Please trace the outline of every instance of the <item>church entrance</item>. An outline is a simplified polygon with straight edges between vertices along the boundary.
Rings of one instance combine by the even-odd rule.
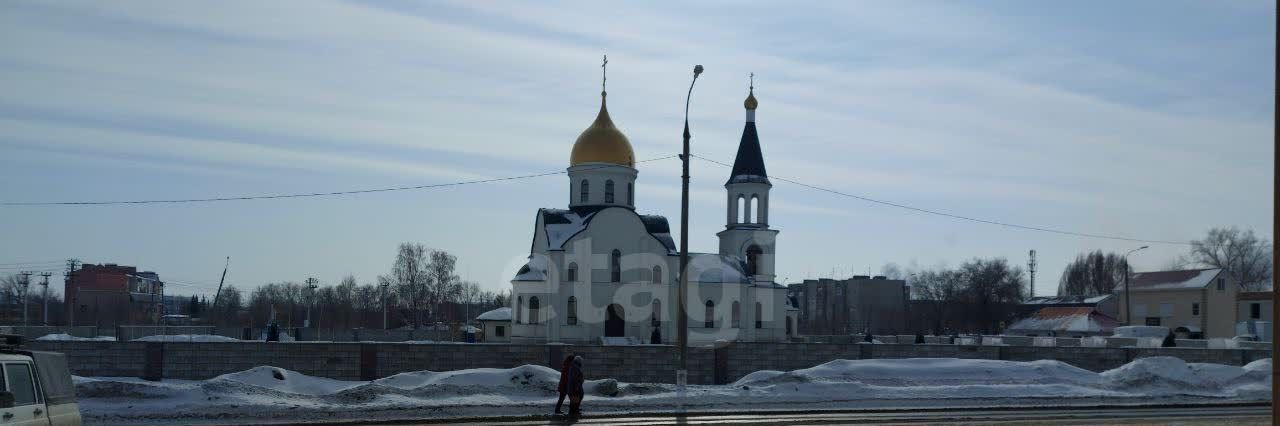
[[[623,308],[620,305],[612,304],[607,307],[605,326],[605,337],[623,337],[625,334],[625,325]]]

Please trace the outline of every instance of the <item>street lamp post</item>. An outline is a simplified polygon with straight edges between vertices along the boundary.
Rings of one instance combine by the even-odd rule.
[[[1131,307],[1132,305],[1129,288],[1129,277],[1130,273],[1129,268],[1128,256],[1134,252],[1148,248],[1150,246],[1144,246],[1131,250],[1124,255],[1124,273],[1125,305],[1125,310],[1126,326],[1132,326],[1132,314]]]
[[[687,351],[688,341],[686,296],[688,285],[687,271],[689,258],[688,253],[688,230],[690,141],[691,135],[688,123],[688,113],[692,90],[697,79],[704,69],[701,65],[696,65],[693,71],[694,75],[687,93],[683,137],[683,151],[681,156],[683,172],[682,177],[681,217],[679,285],[677,298],[678,312],[677,318],[679,354],[679,367],[677,373],[677,385],[683,387],[687,381]]]

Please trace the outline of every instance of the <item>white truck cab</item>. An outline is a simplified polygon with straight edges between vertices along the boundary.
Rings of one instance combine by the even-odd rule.
[[[0,425],[77,426],[81,424],[81,417],[75,397],[75,391],[64,353],[19,350],[21,336],[0,336],[4,343],[0,345],[0,412]]]

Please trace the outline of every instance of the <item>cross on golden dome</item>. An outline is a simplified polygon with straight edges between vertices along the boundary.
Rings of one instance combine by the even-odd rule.
[[[571,154],[570,167],[586,163],[610,163],[634,168],[634,153],[627,137],[614,125],[608,112],[606,102],[607,62],[607,54],[602,60],[602,79],[601,106],[595,121],[579,135],[572,149]]]

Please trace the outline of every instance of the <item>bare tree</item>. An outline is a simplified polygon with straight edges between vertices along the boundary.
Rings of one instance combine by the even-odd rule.
[[[22,275],[18,274],[10,274],[0,278],[0,298],[4,304],[4,316],[6,320],[13,321],[21,321],[21,307],[26,298],[30,286],[26,284]]]
[[[389,283],[405,306],[410,311],[411,323],[415,329],[420,328],[423,322],[423,312],[432,301],[433,291],[432,277],[429,272],[430,264],[427,257],[427,250],[422,244],[414,243],[402,243],[399,248],[397,257],[393,265],[391,273],[387,276],[380,277],[380,280]]]
[[[975,259],[961,265],[959,271],[965,278],[967,287],[963,293],[963,300],[971,311],[968,317],[973,319],[977,330],[985,334],[999,331],[1002,326],[1014,319],[1017,314],[1017,308],[1025,299],[1023,273],[1021,267],[1011,266],[1004,257],[993,259]]]
[[[438,321],[442,319],[441,310],[441,305],[447,302],[457,302],[461,293],[460,278],[454,274],[456,266],[456,257],[443,250],[435,250],[430,252],[430,263],[427,268],[429,292],[429,300],[433,308],[433,321]]]
[[[1019,304],[1025,299],[1023,273],[1019,267],[1011,266],[1004,258],[971,260],[954,269],[941,267],[933,270],[925,270],[915,273],[911,281],[914,304],[912,326],[917,332],[930,331],[934,333],[978,332],[987,333],[995,332],[1016,315]]]
[[[962,276],[955,271],[944,269],[919,271],[913,278],[911,288],[913,299],[919,301],[918,305],[922,309],[914,315],[916,319],[914,328],[919,332],[929,331],[935,334],[942,334],[951,330],[947,327],[949,314],[954,307],[953,303],[959,300],[963,284]]]
[[[471,309],[472,305],[483,302],[483,292],[478,283],[471,281],[464,281],[460,283],[460,290],[461,300],[465,307],[465,314],[464,323],[469,323],[472,319],[472,314]]]
[[[1125,261],[1123,256],[1113,253],[1103,253],[1100,249],[1080,255],[1064,269],[1059,283],[1058,296],[1093,296],[1109,294],[1123,281],[1125,272]]]
[[[1264,290],[1270,285],[1273,278],[1272,260],[1273,246],[1271,242],[1256,236],[1252,230],[1242,230],[1233,226],[1228,228],[1211,228],[1203,240],[1192,241],[1190,257],[1193,262],[1209,267],[1221,268],[1246,290],[1255,291]]]
[[[213,313],[216,322],[225,325],[232,325],[237,324],[238,315],[242,307],[242,296],[240,291],[233,285],[228,285],[223,290],[218,305],[214,308],[218,311]]]
[[[510,307],[510,290],[503,290],[493,296],[492,301],[493,305],[500,307]]]
[[[1191,266],[1194,262],[1190,260],[1185,256],[1179,255],[1167,260],[1162,266],[1162,270],[1181,270],[1186,269]]]
[[[340,280],[339,284],[334,287],[333,294],[333,300],[334,306],[327,307],[335,318],[338,318],[343,327],[352,327],[355,314],[357,309],[355,301],[355,293],[358,286],[355,276],[347,275]]]

